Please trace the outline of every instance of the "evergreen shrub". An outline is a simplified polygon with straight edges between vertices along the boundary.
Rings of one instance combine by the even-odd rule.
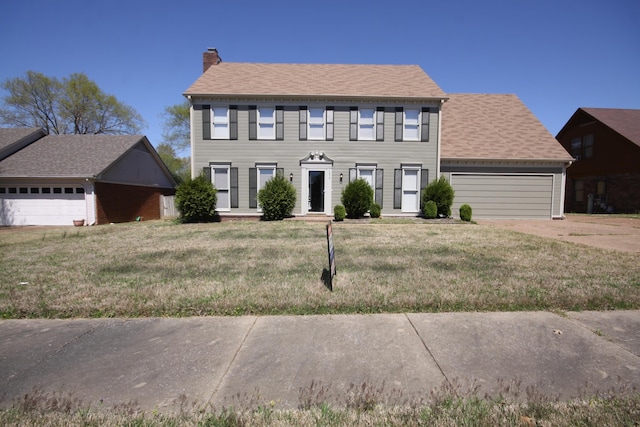
[[[346,211],[344,206],[340,205],[336,205],[334,208],[334,220],[337,221],[343,221],[346,216]]]
[[[211,182],[201,175],[193,179],[189,178],[183,182],[177,187],[175,197],[176,207],[180,213],[180,221],[184,223],[210,222],[216,221],[218,217],[216,212],[217,196],[217,191]]]
[[[428,219],[433,219],[437,217],[437,207],[436,203],[432,200],[429,200],[429,201],[425,203],[423,210],[424,217]]]
[[[459,211],[460,215],[460,219],[464,221],[471,221],[472,215],[472,210],[471,206],[467,204],[463,204],[462,206],[461,204]]]
[[[262,189],[258,191],[257,198],[262,210],[264,220],[281,220],[291,215],[296,203],[296,191],[293,185],[282,175],[277,175],[266,182]]]
[[[434,201],[437,206],[437,214],[440,216],[449,217],[451,214],[451,207],[453,203],[455,193],[449,182],[442,175],[438,180],[431,182],[424,190],[422,194],[422,200],[423,209],[428,201]]]
[[[346,185],[342,192],[341,201],[346,210],[347,217],[355,219],[363,217],[370,209],[373,203],[373,190],[366,180],[362,179],[355,179],[355,180]]]
[[[379,218],[381,214],[381,206],[376,203],[371,204],[370,213],[371,218]]]

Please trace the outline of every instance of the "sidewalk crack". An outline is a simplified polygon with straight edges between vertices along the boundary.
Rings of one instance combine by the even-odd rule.
[[[448,385],[452,385],[449,379],[435,357],[427,344],[423,338],[419,333],[407,313],[404,313],[405,316],[412,327],[416,335],[421,341],[423,346],[441,373],[444,379]]]

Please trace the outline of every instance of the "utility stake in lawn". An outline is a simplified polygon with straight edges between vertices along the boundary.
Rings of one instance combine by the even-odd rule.
[[[330,221],[326,226],[327,234],[328,251],[329,263],[329,281],[328,279],[329,288],[332,292],[333,277],[336,275],[335,254],[332,233],[332,225]]]

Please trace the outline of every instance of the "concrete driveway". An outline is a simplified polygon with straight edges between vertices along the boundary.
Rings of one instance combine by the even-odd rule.
[[[524,233],[571,242],[604,249],[635,253],[640,253],[640,219],[634,218],[628,218],[606,215],[568,215],[564,220],[477,220],[479,224],[489,225]]]

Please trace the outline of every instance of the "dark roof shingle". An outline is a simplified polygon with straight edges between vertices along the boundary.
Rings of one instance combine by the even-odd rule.
[[[601,108],[580,108],[594,118],[599,121],[640,147],[640,110],[636,109],[623,109]]]

